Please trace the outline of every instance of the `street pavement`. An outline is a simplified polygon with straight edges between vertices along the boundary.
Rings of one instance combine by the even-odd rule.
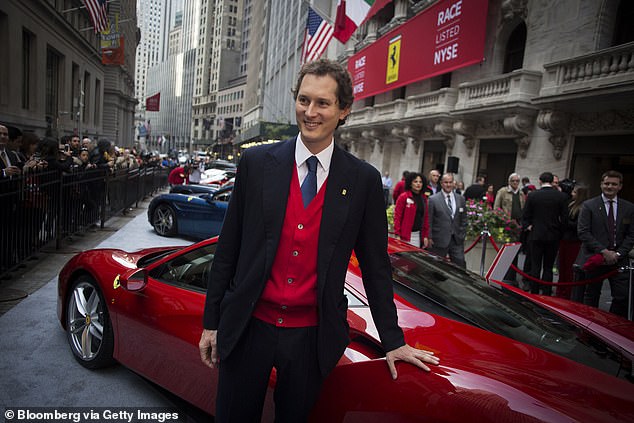
[[[3,298],[0,321],[0,404],[3,408],[22,407],[167,407],[184,411],[191,421],[200,420],[201,414],[148,381],[122,366],[118,365],[95,371],[88,370],[75,361],[56,313],[57,274],[70,257],[79,251],[90,248],[111,247],[133,250],[145,247],[167,245],[190,245],[192,240],[176,238],[164,238],[156,235],[147,220],[147,201],[124,217],[113,218],[108,221],[104,230],[98,229],[65,243],[60,250],[46,249],[38,255],[37,260],[27,262],[27,267],[11,279],[0,281],[0,294]],[[29,295],[21,301],[5,301],[12,296],[18,296]]]

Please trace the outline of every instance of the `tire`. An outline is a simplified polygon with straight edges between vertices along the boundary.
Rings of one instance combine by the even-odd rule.
[[[172,236],[176,234],[177,223],[175,211],[168,204],[160,204],[153,210],[152,221],[152,225],[157,234],[168,237]]]
[[[68,296],[67,301],[66,319],[67,337],[70,347],[76,360],[83,366],[90,369],[95,369],[107,366],[114,362],[113,356],[114,338],[111,321],[104,298],[96,282],[90,277],[85,275],[78,278]]]

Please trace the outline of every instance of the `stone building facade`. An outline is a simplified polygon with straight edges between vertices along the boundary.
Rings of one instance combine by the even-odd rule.
[[[115,0],[109,2],[109,16],[112,22],[116,13],[121,17],[120,31],[125,41],[125,59],[123,65],[106,66],[101,63],[100,36],[94,32],[88,13],[80,0],[55,1],[51,0],[5,0],[0,3],[0,43],[3,47],[4,59],[0,71],[0,122],[43,135],[61,136],[76,133],[93,138],[108,137],[122,145],[132,145],[134,129],[134,69],[137,40],[135,7],[127,2]]]
[[[422,171],[426,175],[432,168],[445,168],[449,156],[457,157],[460,161],[455,177],[469,185],[481,174],[496,188],[506,184],[507,176],[514,171],[536,183],[541,172],[550,171],[562,178],[570,177],[588,184],[593,195],[599,192],[599,177],[606,169],[617,169],[625,174],[624,197],[634,200],[634,34],[631,23],[634,9],[631,2],[624,0],[564,0],[553,2],[541,0],[489,0],[483,62],[355,102],[349,121],[340,128],[338,140],[352,153],[395,176],[406,170]],[[394,0],[357,31],[357,44],[349,42],[342,62],[390,30],[401,25],[437,2]]]

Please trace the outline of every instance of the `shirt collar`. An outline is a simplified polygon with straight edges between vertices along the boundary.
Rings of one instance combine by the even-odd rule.
[[[608,199],[602,192],[601,196],[604,203],[604,204],[609,203],[607,202],[611,199]],[[612,200],[616,205],[618,196],[615,196]]]
[[[296,140],[295,156],[296,166],[298,167],[302,165],[309,157],[313,155],[307,148],[304,144],[301,139],[301,134],[298,134]],[[332,155],[334,151],[334,138],[328,146],[319,153],[315,155],[317,157],[318,161],[325,172],[329,172],[329,168],[331,163]]]
[[[509,185],[507,185],[507,191],[510,193],[517,194],[520,190],[521,189],[519,186],[517,190],[513,190],[513,188]]]

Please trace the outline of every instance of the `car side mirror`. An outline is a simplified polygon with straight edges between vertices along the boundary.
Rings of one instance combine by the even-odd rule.
[[[118,276],[118,283],[120,287],[126,290],[131,292],[138,291],[144,289],[148,281],[148,277],[146,269],[133,269]],[[117,280],[115,280],[115,290],[116,288]]]
[[[202,196],[199,197],[203,199],[208,203],[211,204],[215,201],[213,194],[206,194],[208,193],[200,195]]]

